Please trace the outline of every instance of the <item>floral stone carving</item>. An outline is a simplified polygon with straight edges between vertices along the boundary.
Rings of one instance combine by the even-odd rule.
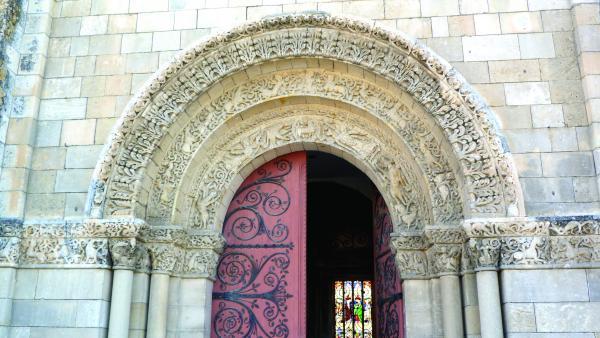
[[[333,59],[351,63],[389,79],[420,103],[442,129],[460,166],[466,187],[465,195],[470,197],[468,206],[473,213],[502,215],[519,213],[519,188],[510,160],[497,133],[489,110],[483,101],[448,64],[440,60],[425,48],[404,37],[363,22],[319,14],[301,14],[273,17],[245,25],[206,41],[188,50],[156,76],[154,80],[137,95],[119,122],[120,127],[114,135],[102,161],[97,168],[91,188],[94,196],[90,210],[92,215],[99,216],[104,213],[113,214],[132,215],[137,193],[136,182],[142,178],[143,170],[168,129],[197,97],[208,90],[218,81],[254,64],[289,57],[313,57]]]

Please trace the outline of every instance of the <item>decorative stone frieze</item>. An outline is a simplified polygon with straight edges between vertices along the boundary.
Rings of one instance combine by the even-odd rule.
[[[489,109],[484,102],[454,69],[424,47],[405,37],[374,26],[370,23],[314,13],[278,16],[247,24],[207,40],[183,53],[142,89],[128,107],[95,172],[91,190],[93,195],[90,213],[97,217],[104,215],[132,215],[139,187],[138,181],[143,178],[144,169],[167,131],[198,96],[206,92],[217,82],[247,67],[272,60],[294,57],[327,58],[355,64],[368,72],[380,75],[393,82],[420,104],[443,131],[454,153],[452,157],[458,162],[466,187],[462,195],[469,198],[467,205],[471,214],[486,215],[513,215],[522,212],[518,183],[512,163],[507,155]],[[439,182],[444,182],[444,178],[438,177]],[[218,115],[224,111],[212,111]]]
[[[136,262],[135,252],[136,242],[135,238],[130,238],[126,239],[109,239],[109,251],[113,266],[113,269],[134,269]]]
[[[470,251],[474,256],[476,261],[483,258],[485,262],[479,261],[478,268],[492,268],[495,264],[488,264],[491,258],[497,260],[497,266],[502,269],[566,267],[596,267],[600,265],[600,216],[563,216],[561,217],[513,218],[466,220],[463,225],[465,231],[470,238]]]
[[[104,220],[87,219],[83,220],[55,221],[35,221],[27,222],[20,228],[2,225],[0,240],[0,256],[6,252],[12,263],[17,262],[21,266],[32,266],[54,264],[70,266],[96,266],[110,267],[109,244],[109,239],[134,239],[141,228],[145,225],[144,221],[136,219],[114,219]],[[11,237],[5,236],[11,232]],[[6,262],[10,261],[7,257]]]

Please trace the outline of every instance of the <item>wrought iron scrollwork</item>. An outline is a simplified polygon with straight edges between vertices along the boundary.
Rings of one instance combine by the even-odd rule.
[[[267,338],[286,338],[290,335],[289,322],[286,312],[288,299],[292,297],[288,290],[287,278],[291,261],[290,254],[295,245],[290,239],[288,225],[281,219],[290,208],[291,196],[284,183],[287,175],[292,171],[292,163],[283,157],[270,164],[263,166],[254,173],[257,177],[237,190],[224,221],[223,233],[228,242],[227,247],[217,266],[217,277],[213,299],[216,310],[213,314],[212,325],[213,337],[230,338],[262,337]]]
[[[236,239],[240,241],[248,241],[254,239],[260,235],[266,235],[272,242],[279,243],[285,241],[289,234],[288,226],[279,220],[270,228],[266,223],[263,214],[270,216],[281,216],[289,209],[291,198],[289,191],[283,184],[285,176],[289,174],[292,168],[291,164],[288,160],[283,159],[276,161],[276,168],[280,171],[274,174],[263,167],[257,170],[257,174],[261,177],[247,185],[240,188],[234,197],[237,207],[226,214],[224,230],[229,232],[224,235],[231,235]]]

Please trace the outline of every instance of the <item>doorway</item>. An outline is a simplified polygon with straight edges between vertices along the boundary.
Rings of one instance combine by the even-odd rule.
[[[224,219],[222,232],[227,244],[217,266],[217,273],[212,295],[211,338],[264,337],[271,338],[280,337],[343,338],[402,337],[402,309],[401,286],[389,245],[392,223],[385,203],[370,180],[359,170],[341,158],[321,152],[294,152],[274,159],[257,168],[247,177],[234,195]]]
[[[349,337],[372,337],[373,330],[372,289],[374,278],[373,236],[373,200],[376,194],[376,189],[366,175],[346,161],[338,157],[323,152],[308,152],[307,163],[307,325],[308,337],[322,338]]]

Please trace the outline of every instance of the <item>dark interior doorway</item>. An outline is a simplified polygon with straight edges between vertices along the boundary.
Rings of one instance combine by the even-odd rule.
[[[373,202],[376,190],[368,177],[350,163],[336,156],[320,152],[308,152],[307,173],[307,295],[307,322],[308,338],[335,338],[334,301],[334,282],[350,280],[374,280],[373,237]]]

